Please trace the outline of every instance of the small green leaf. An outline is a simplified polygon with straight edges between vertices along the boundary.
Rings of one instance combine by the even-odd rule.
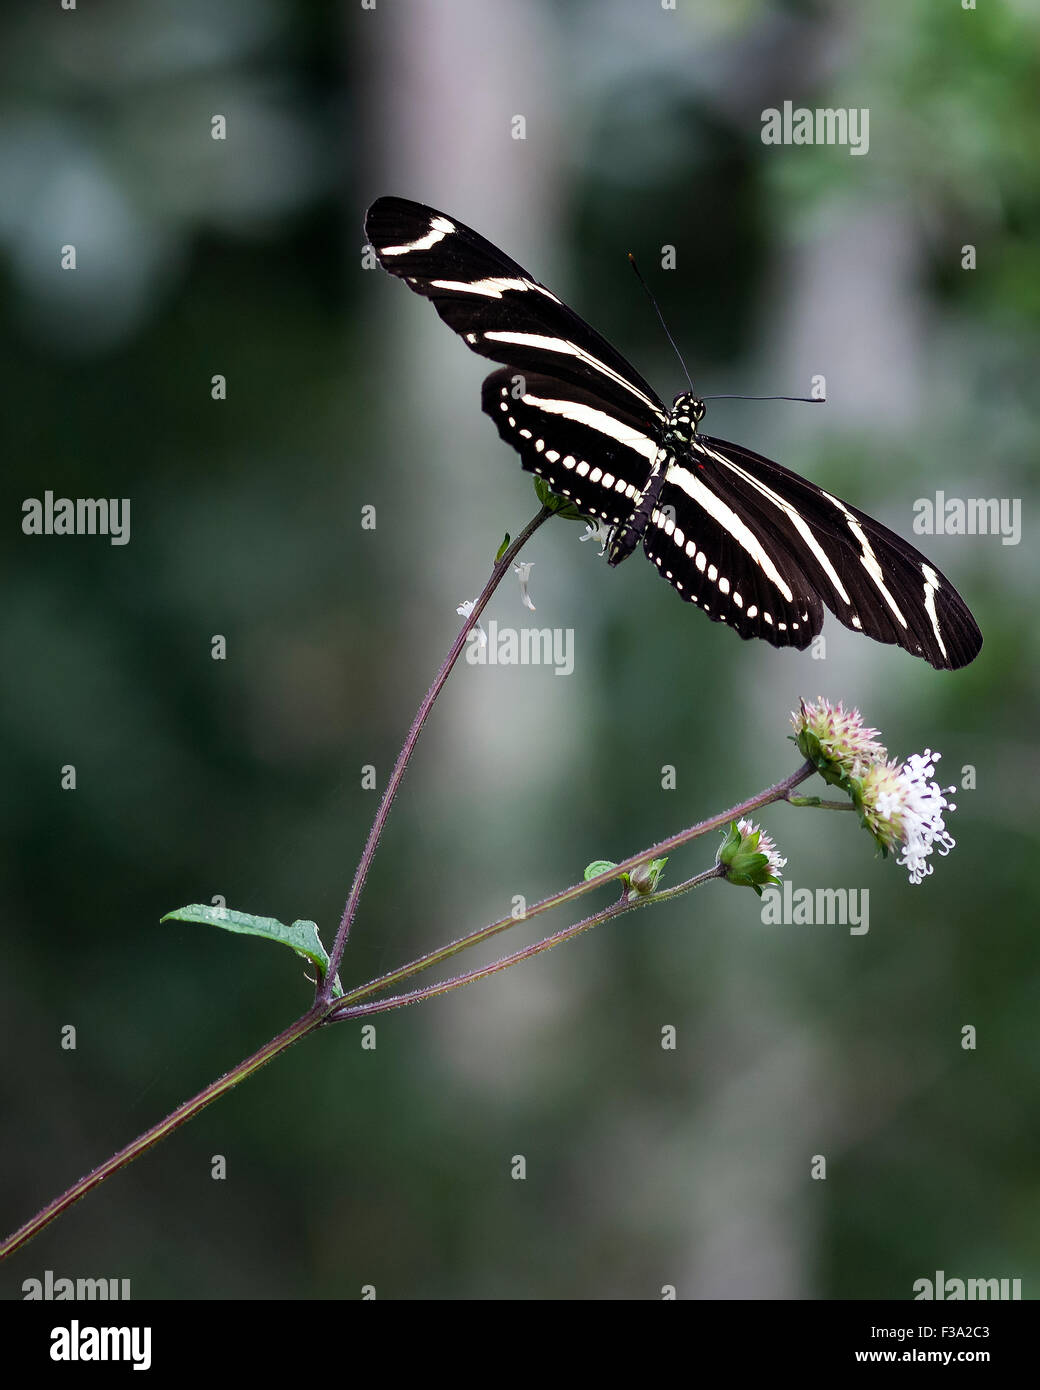
[[[260,917],[230,909],[204,904],[193,904],[170,912],[160,919],[164,922],[172,920],[217,926],[230,932],[258,936],[286,945],[314,965],[323,979],[329,966],[329,956],[321,942],[316,925],[313,921],[297,920],[289,927],[273,918]],[[337,976],[333,986],[333,997],[341,997],[344,992]]]
[[[580,513],[574,503],[553,493],[546,482],[541,477],[537,477],[533,480],[535,493],[541,505],[549,509],[562,519],[580,521],[584,521],[585,517]]]
[[[511,538],[507,531],[501,544],[496,553],[494,563],[497,564],[502,558],[509,546]]]
[[[591,862],[585,869],[583,877],[585,882],[616,867],[615,861],[600,860]],[[628,880],[628,874],[623,874],[618,876],[627,884]]]

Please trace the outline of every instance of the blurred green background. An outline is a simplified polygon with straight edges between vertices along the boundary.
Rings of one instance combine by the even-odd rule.
[[[640,559],[609,572],[573,525],[553,521],[531,542],[533,617],[509,579],[488,610],[501,623],[575,629],[575,670],[458,667],[435,711],[389,823],[341,973],[356,983],[576,879],[592,858],[620,858],[767,785],[796,766],[786,716],[802,694],[857,703],[896,754],[938,747],[943,782],[978,769],[951,822],[958,848],[920,888],[873,852],[852,818],[775,808],[765,816],[796,885],[869,889],[871,930],[763,925],[754,895],[721,886],[611,925],[468,991],[378,1020],[374,1053],[350,1023],[298,1047],[74,1209],[0,1270],[4,1297],[40,1273],[131,1278],[134,1298],[400,1297],[653,1298],[669,1283],[685,1298],[909,1298],[919,1277],[1020,1277],[1027,1299],[1040,1287],[1037,894],[1036,368],[1040,343],[1040,22],[1034,5],[693,3],[470,1],[361,5],[109,1],[78,8],[7,6],[0,20],[0,324],[3,551],[2,1178],[0,1220],[5,1232],[303,1012],[310,994],[299,963],[269,945],[158,919],[217,893],[243,911],[315,919],[330,942],[378,797],[360,784],[367,763],[383,785],[408,724],[500,542],[536,510],[530,482],[478,409],[482,364],[403,286],[362,266],[364,207],[390,191],[432,203],[478,228],[570,301],[671,398],[682,377],[624,255],[638,254],[702,392],[800,392],[825,373],[828,407],[717,402],[706,427],[785,462],[915,539],[966,595],[986,636],[981,658],[952,676],[827,623],[825,659],[742,642],[679,602]],[[44,493],[132,498],[132,542],[22,535],[21,502]],[[870,152],[761,144],[762,109],[796,105],[870,108]],[[1023,538],[912,536],[913,502],[935,494],[1022,499]],[[705,841],[672,859],[672,883],[711,861]],[[498,954],[565,924],[562,915],[511,932]],[[828,1157],[826,1182],[809,1180],[813,1155]]]

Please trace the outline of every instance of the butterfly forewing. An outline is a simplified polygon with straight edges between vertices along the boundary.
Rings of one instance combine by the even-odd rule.
[[[650,418],[666,415],[657,394],[611,345],[529,273],[471,228],[426,206],[395,197],[383,197],[371,206],[365,220],[365,231],[382,267],[405,281],[414,292],[430,299],[441,317],[474,352],[522,371],[541,372],[595,391],[603,401],[645,410]]]
[[[505,365],[483,382],[483,408],[528,469],[587,515],[610,524],[621,538],[607,558],[619,564],[640,537],[649,560],[682,597],[747,638],[761,638],[778,647],[805,648],[821,629],[824,604],[848,627],[882,642],[895,643],[939,668],[956,669],[975,659],[983,640],[965,602],[923,555],[882,525],[813,483],[741,446],[690,432],[690,410],[699,421],[704,406],[692,397],[679,397],[669,413],[646,381],[610,344],[529,273],[471,228],[423,204],[385,196],[369,208],[364,229],[381,265],[434,304],[439,315],[475,353]]]

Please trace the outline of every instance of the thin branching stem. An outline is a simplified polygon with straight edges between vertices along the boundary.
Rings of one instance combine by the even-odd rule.
[[[732,822],[768,804],[785,800],[790,790],[816,772],[813,764],[807,761],[790,776],[725,811],[678,832],[597,875],[550,896],[527,908],[522,919],[510,915],[424,955],[409,963],[352,990],[338,999],[327,1021],[336,1022],[351,1005],[368,996],[401,983],[406,979],[516,925],[519,920],[527,921],[610,883],[623,873],[628,873],[650,860],[666,856],[688,842],[705,834],[725,828]],[[660,900],[665,894],[651,895],[650,901]]]
[[[491,924],[361,986],[334,1001],[331,992],[370,866],[395,796],[421,732],[431,710],[483,609],[527,540],[553,513],[544,506],[496,561],[488,581],[469,614],[417,711],[381,800],[348,897],[330,957],[330,967],[318,986],[312,1007],[284,1031],[86,1175],[0,1243],[0,1261],[20,1249],[41,1230],[95,1188],[312,1031],[330,1022],[389,1010],[449,992],[531,958],[629,910],[668,900],[723,874],[719,864],[668,890],[630,897],[628,890],[613,905],[489,965],[422,989],[366,1003],[362,1001],[516,924],[513,916]],[[767,804],[790,799],[791,791],[816,770],[807,762],[787,778],[734,807],[663,840],[598,875],[542,900],[527,910],[524,920],[565,904],[652,860],[666,855],[683,844]]]
[[[330,957],[330,966],[323,980],[319,981],[317,1001],[328,1002],[368,873],[392,805],[424,725],[440,692],[464,647],[468,635],[515,558],[536,530],[553,514],[550,508],[542,507],[495,563],[490,577],[468,616],[419,707],[394,766],[369,833],[343,912]]]
[[[669,889],[629,898],[628,893],[606,908],[533,944],[479,969],[456,976],[432,986],[339,1010],[329,1021],[341,1021],[398,1008],[437,996],[486,978],[511,966],[522,963],[556,946],[572,940],[594,927],[631,911],[680,896],[703,884],[723,876],[725,869],[717,864],[711,868]]]

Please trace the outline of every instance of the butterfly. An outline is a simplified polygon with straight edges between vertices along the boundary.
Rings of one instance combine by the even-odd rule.
[[[461,221],[417,202],[387,195],[376,200],[365,215],[365,234],[381,266],[431,302],[444,322],[475,352],[503,365],[482,382],[482,408],[529,471],[582,515],[609,528],[606,562],[617,566],[641,543],[646,557],[682,598],[746,638],[804,650],[821,631],[825,606],[847,627],[881,642],[894,644],[944,670],[970,664],[982,647],[982,635],[968,607],[944,575],[912,546],[871,517],[816,484],[743,446],[699,433],[706,406],[692,391],[678,394],[670,409],[625,358],[552,292],[495,246]]]

